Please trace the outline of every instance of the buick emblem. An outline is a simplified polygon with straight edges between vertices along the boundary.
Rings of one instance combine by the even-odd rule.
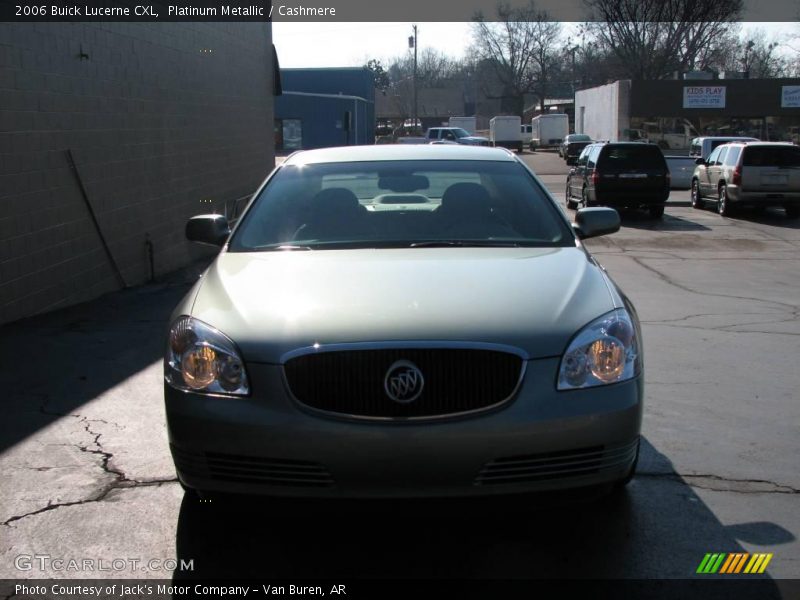
[[[401,404],[407,404],[416,400],[422,392],[424,387],[424,379],[422,373],[416,365],[409,361],[405,360],[398,360],[391,365],[386,373],[384,381],[384,388],[387,395],[391,400]]]

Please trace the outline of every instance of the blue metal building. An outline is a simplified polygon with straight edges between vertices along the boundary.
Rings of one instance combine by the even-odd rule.
[[[281,69],[282,95],[275,98],[275,139],[276,151],[285,153],[293,150],[374,143],[375,115],[374,76],[368,69],[357,67],[353,68],[327,68]]]

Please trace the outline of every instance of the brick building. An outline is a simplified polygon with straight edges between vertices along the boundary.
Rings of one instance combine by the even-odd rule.
[[[184,222],[193,214],[218,210],[252,193],[274,165],[273,118],[273,53],[269,23],[0,23],[0,324],[86,300],[127,285],[135,285],[185,264],[197,253],[184,238]]]

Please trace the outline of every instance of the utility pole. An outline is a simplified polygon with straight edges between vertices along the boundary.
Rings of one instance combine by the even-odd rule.
[[[417,40],[417,26],[416,24],[412,26],[414,35],[409,37],[409,47],[413,47],[414,51],[413,80],[413,124],[414,134],[417,135],[418,111],[417,74],[417,49],[418,45]]]

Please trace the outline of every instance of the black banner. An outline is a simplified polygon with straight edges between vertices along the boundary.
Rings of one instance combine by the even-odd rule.
[[[595,600],[609,599],[732,600],[746,599],[769,600],[795,600],[800,597],[800,580],[751,579],[747,575],[722,579],[713,577],[708,579],[670,580],[382,580],[197,580],[186,579],[166,580],[116,580],[64,579],[0,580],[0,597],[27,600],[90,600],[115,598],[121,600],[157,600],[210,598],[244,599],[285,598],[304,600],[321,597],[348,600],[380,600],[420,598],[510,600],[585,598]]]
[[[0,22],[90,22],[94,21],[121,22],[229,21],[246,22],[263,21],[292,22],[470,22],[478,12],[490,20],[496,13],[497,0],[404,0],[400,2],[391,0],[263,0],[0,0]],[[796,21],[800,16],[800,7],[791,0],[772,0],[768,3],[757,0],[744,0],[742,19],[749,22]],[[582,22],[592,20],[592,16],[583,0],[535,0],[536,9],[546,12],[550,20],[564,22]],[[530,0],[505,0],[511,7],[526,6]]]

